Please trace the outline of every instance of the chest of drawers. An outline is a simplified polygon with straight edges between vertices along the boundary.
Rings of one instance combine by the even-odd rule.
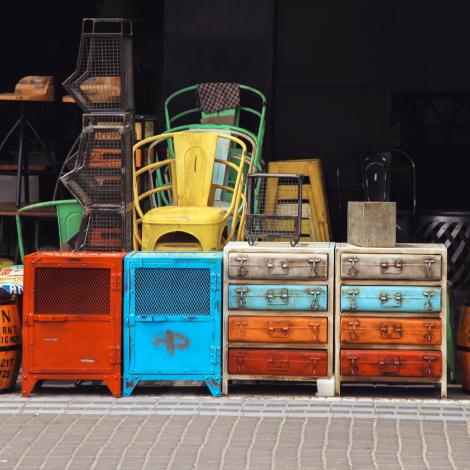
[[[441,396],[445,397],[447,393],[446,358],[446,277],[447,255],[444,245],[436,244],[400,244],[392,248],[379,248],[363,247],[342,243],[336,245],[335,262],[335,393],[340,394],[341,382],[384,382],[397,383],[404,382],[431,383],[440,385]]]
[[[223,393],[227,394],[229,380],[304,381],[315,381],[333,376],[333,330],[334,243],[300,243],[294,247],[287,243],[258,243],[252,246],[244,242],[231,242],[224,249],[224,313],[223,344],[224,353],[223,368]]]

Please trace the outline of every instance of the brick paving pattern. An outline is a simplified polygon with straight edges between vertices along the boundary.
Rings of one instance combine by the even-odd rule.
[[[138,469],[207,470],[218,469],[289,470],[294,469],[383,470],[398,469],[447,469],[470,470],[470,399],[451,400],[320,398],[303,396],[266,396],[249,394],[217,399],[202,394],[192,395],[185,393],[143,394],[116,400],[103,394],[41,393],[25,400],[16,394],[1,395],[0,400],[0,469],[48,469],[53,470],[114,469],[129,470]]]

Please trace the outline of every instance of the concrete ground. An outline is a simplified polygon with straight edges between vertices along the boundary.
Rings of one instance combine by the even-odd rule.
[[[40,390],[27,399],[21,398],[18,392],[0,395],[0,469],[126,469],[198,469],[202,470],[223,469],[287,470],[294,469],[385,469],[470,469],[470,397],[451,387],[448,400],[438,400],[436,389],[419,387],[372,387],[358,386],[344,387],[342,398],[320,398],[314,396],[315,387],[304,385],[233,385],[229,397],[212,398],[205,387],[181,386],[141,387],[129,398],[114,399],[101,387],[87,386],[58,388],[53,384]]]

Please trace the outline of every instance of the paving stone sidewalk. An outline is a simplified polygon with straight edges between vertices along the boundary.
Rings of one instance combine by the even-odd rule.
[[[470,469],[470,401],[465,396],[450,400],[403,398],[318,398],[301,394],[288,396],[257,393],[237,393],[232,396],[214,399],[205,393],[175,392],[170,389],[165,393],[159,393],[143,393],[127,398],[115,399],[101,392],[93,393],[42,392],[29,399],[22,399],[17,393],[0,396],[0,469],[49,469],[53,470],[112,469],[197,469],[201,470],[224,469],[284,470],[297,469],[385,469]]]

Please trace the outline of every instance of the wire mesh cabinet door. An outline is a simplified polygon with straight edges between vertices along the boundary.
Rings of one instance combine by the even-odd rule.
[[[123,395],[130,395],[140,380],[192,380],[205,381],[213,396],[219,396],[221,392],[221,253],[205,253],[191,254],[185,253],[144,252],[130,254],[125,260],[125,281],[124,372]]]

